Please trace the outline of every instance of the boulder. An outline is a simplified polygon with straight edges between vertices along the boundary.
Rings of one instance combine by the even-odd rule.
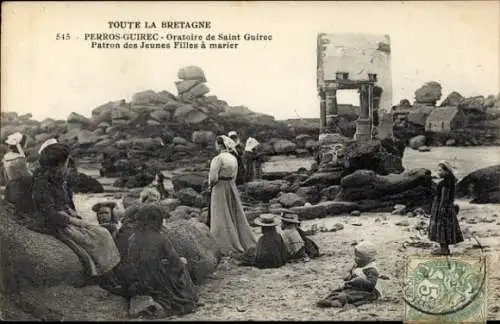
[[[68,123],[79,124],[85,126],[91,125],[92,123],[92,121],[88,118],[79,114],[73,112],[68,116],[67,121]]]
[[[77,288],[63,284],[55,287],[23,290],[15,299],[18,305],[34,316],[36,320],[60,322],[58,321],[126,321],[130,319],[127,317],[129,304],[127,299],[110,293],[96,285]]]
[[[341,187],[338,185],[333,185],[321,190],[321,200],[326,201],[334,201],[337,195],[340,191]]]
[[[133,138],[125,140],[119,140],[114,143],[115,147],[119,149],[128,149],[155,150],[160,149],[164,146],[161,138]]]
[[[64,243],[51,236],[34,232],[19,224],[15,221],[10,208],[4,202],[0,200],[0,208],[2,216],[0,220],[1,265],[3,282],[1,291],[16,292],[32,287],[48,287],[67,284],[72,285],[80,283],[84,280],[84,268],[77,255]]]
[[[346,169],[346,173],[351,173],[357,170],[371,170],[383,175],[402,172],[404,169],[402,165],[402,152],[395,148],[392,149],[393,152],[381,141],[377,140],[364,143],[352,143],[348,144],[345,150]],[[391,158],[387,157],[387,153],[393,156]],[[334,182],[329,185],[335,184]]]
[[[171,198],[166,198],[168,199],[161,200],[159,203],[162,208],[168,213],[172,212],[173,211],[179,206],[181,205],[181,201],[179,199]]]
[[[198,218],[200,213],[200,209],[199,208],[191,207],[192,206],[179,205],[173,211],[169,212],[169,216],[170,216],[167,220],[167,222],[173,222],[177,220],[188,220],[194,218]]]
[[[300,220],[308,220],[317,218],[321,218],[338,215],[345,214],[358,209],[358,204],[350,202],[330,201],[325,201],[315,205],[296,207],[290,208],[290,211],[298,215]]]
[[[420,136],[413,137],[409,142],[409,146],[413,149],[418,150],[418,148],[425,145],[426,141],[426,137],[423,135],[418,135]]]
[[[154,120],[160,122],[168,121],[170,118],[170,114],[169,112],[162,109],[156,109],[150,113],[150,117]]]
[[[336,201],[342,201],[357,202],[360,206],[360,211],[365,211],[382,207],[393,206],[397,204],[404,204],[410,208],[417,207],[421,207],[428,210],[432,201],[434,185],[431,178],[431,172],[426,169],[415,169],[399,174],[379,175],[372,171],[366,170],[359,170],[343,178],[340,184],[341,189],[336,198]]]
[[[124,100],[120,100],[116,101],[111,101],[97,107],[93,110],[92,111],[92,116],[91,118],[94,125],[98,125],[102,122],[106,122],[110,123],[112,119],[112,111],[117,108],[126,106],[126,101]]]
[[[456,193],[458,198],[468,197],[472,199],[471,203],[500,203],[500,164],[476,170],[464,177],[457,185]]]
[[[305,201],[313,204],[319,202],[321,198],[321,195],[318,187],[314,186],[301,186],[296,190],[296,194],[303,198],[304,198]]]
[[[440,105],[441,107],[452,106],[459,106],[460,102],[465,98],[462,95],[455,91],[453,91],[445,98]]]
[[[74,172],[76,173],[72,173],[69,182],[74,193],[103,193],[104,189],[101,183],[95,179],[83,173],[79,172]]]
[[[260,201],[267,202],[273,198],[282,191],[286,191],[290,184],[289,182],[282,180],[276,180],[272,181],[266,180],[257,180],[255,181],[249,182],[244,185],[244,190],[247,195],[251,197]]]
[[[176,87],[179,95],[181,95],[187,92],[193,88],[197,85],[200,84],[200,81],[196,80],[185,80],[181,81],[176,81],[175,84]]]
[[[312,138],[310,135],[306,134],[301,134],[296,136],[295,141],[297,148],[302,149],[307,147],[305,146],[308,141],[312,140]]]
[[[182,204],[189,206],[201,208],[206,206],[208,203],[202,196],[202,195],[192,188],[183,188],[176,192],[176,197],[180,200]]]
[[[193,106],[189,104],[184,104],[186,105],[181,106],[176,109],[173,117],[180,122],[186,123],[189,124],[199,124],[206,120],[208,118],[207,114],[206,114],[198,109],[194,108]]]
[[[167,103],[173,100],[175,100],[175,96],[174,96],[167,91],[162,91],[157,93],[152,90],[148,90],[140,92],[134,94],[131,101],[132,105],[140,106],[141,105],[159,105]]]
[[[415,91],[415,101],[418,103],[426,103],[434,105],[441,98],[442,94],[442,88],[439,82],[431,81],[426,83],[421,87]]]
[[[482,112],[484,111],[485,103],[485,98],[482,96],[474,96],[476,97],[471,97],[463,99],[460,103],[460,108],[471,110],[474,110]]]
[[[208,173],[184,173],[186,174],[175,175],[172,177],[172,181],[173,185],[175,191],[178,191],[184,188],[192,188],[198,192],[202,192],[203,190],[207,188],[208,182]]]
[[[187,66],[180,69],[177,74],[178,79],[185,80],[196,80],[202,82],[207,82],[204,72],[200,67],[196,66]]]
[[[214,145],[216,136],[215,136],[214,132],[210,131],[194,131],[192,134],[192,142],[196,144],[205,145]]]
[[[340,184],[340,181],[344,175],[344,171],[340,170],[339,171],[325,172],[315,172],[304,181],[300,186],[317,186],[321,188],[324,188],[332,185],[336,185]]]
[[[282,193],[280,197],[279,196],[279,201],[282,206],[286,208],[289,208],[299,206],[303,206],[306,202],[306,200],[302,197],[297,194],[293,193]]]
[[[445,144],[447,146],[454,146],[456,144],[456,140],[454,139],[448,139]]]
[[[188,262],[187,266],[193,281],[197,284],[201,284],[215,271],[221,256],[220,251],[217,246],[217,242],[206,225],[194,220],[179,220],[166,223],[163,229],[179,255],[186,258]]]
[[[273,145],[273,149],[275,153],[280,154],[291,154],[295,153],[297,146],[296,144],[290,141],[286,140],[277,140],[271,145]]]
[[[423,145],[425,146],[420,146],[418,149],[418,151],[423,152],[427,152],[431,151],[430,147]]]
[[[207,85],[203,83],[199,83],[194,86],[187,91],[181,94],[182,99],[193,100],[191,99],[202,97],[206,94],[210,92],[210,90]]]

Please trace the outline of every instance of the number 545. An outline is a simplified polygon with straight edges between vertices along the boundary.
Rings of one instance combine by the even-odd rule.
[[[69,33],[57,33],[56,36],[56,40],[70,40],[70,38],[71,38]]]

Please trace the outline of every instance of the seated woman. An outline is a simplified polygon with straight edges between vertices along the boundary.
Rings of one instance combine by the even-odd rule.
[[[109,231],[113,238],[115,237],[118,231],[119,227],[119,220],[114,211],[115,206],[116,208],[116,203],[112,201],[106,201],[100,202],[95,204],[92,209],[96,214],[99,225],[105,228]]]
[[[376,288],[379,275],[375,262],[376,256],[376,251],[372,245],[368,243],[361,243],[355,247],[355,264],[351,270],[344,279],[346,282],[343,287],[336,289],[325,298],[317,303],[317,307],[342,307],[348,304],[358,306],[375,301],[381,296],[379,290]]]
[[[120,261],[119,252],[109,232],[104,228],[90,224],[82,220],[75,210],[71,192],[67,185],[68,165],[70,157],[70,149],[65,145],[57,143],[45,147],[40,154],[40,167],[35,171],[33,182],[33,200],[36,210],[34,221],[29,228],[54,236],[66,244],[77,254],[84,265],[87,275],[91,279],[89,283],[101,282]]]
[[[149,296],[158,304],[163,307],[162,316],[187,314],[196,310],[198,302],[198,296],[186,266],[186,260],[178,255],[170,241],[161,233],[164,213],[160,207],[152,204],[148,204],[140,207],[135,214],[136,226],[133,234],[130,238],[128,250],[127,263],[129,271],[128,277],[124,288],[126,295],[134,301],[134,297]]]
[[[288,253],[288,260],[299,260],[301,259],[307,262],[312,258],[319,256],[319,250],[315,242],[305,236],[305,233],[300,228],[300,222],[297,214],[283,213],[281,217],[282,225],[282,234]]]
[[[287,260],[287,249],[284,241],[280,234],[277,232],[276,227],[279,223],[279,221],[273,214],[262,214],[254,222],[261,227],[263,235],[259,238],[256,248],[247,250],[241,258],[241,265],[252,266],[263,269],[266,268],[277,268],[283,266]]]

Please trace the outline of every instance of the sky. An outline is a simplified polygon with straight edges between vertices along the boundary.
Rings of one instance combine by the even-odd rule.
[[[359,33],[388,34],[391,39],[391,63],[394,105],[404,98],[413,101],[415,90],[427,81],[439,81],[443,88],[443,98],[453,90],[465,96],[497,94],[499,90],[500,1],[358,2],[351,2],[259,2],[255,3],[229,2],[187,2],[183,3],[137,2],[52,2],[2,2],[1,110],[21,113],[31,113],[35,119],[54,118],[67,118],[72,111],[89,117],[93,108],[109,101],[132,98],[133,93],[147,90],[176,92],[175,82],[179,68],[189,65],[198,65],[205,72],[210,93],[234,106],[243,105],[254,111],[272,115],[277,119],[319,117],[319,100],[316,89],[316,38],[318,33]],[[110,33],[153,32],[180,34],[246,34],[272,35],[272,41],[241,42],[238,49],[214,50],[168,49],[92,49],[89,41],[83,41],[84,33]],[[211,30],[186,30],[147,29],[119,30],[108,28],[108,21],[164,21],[169,20],[183,21],[202,20],[211,22]],[[360,103],[355,93],[339,93],[338,103]],[[56,40],[56,33],[72,35],[70,40]]]

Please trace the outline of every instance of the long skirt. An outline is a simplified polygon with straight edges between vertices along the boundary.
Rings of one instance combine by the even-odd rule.
[[[463,235],[460,228],[459,223],[455,209],[454,204],[449,204],[442,210],[438,210],[437,203],[434,203],[431,210],[431,214],[429,228],[429,232],[428,237],[431,241],[442,244],[456,244],[464,241]]]
[[[327,297],[317,303],[317,306],[322,307],[332,307],[335,300],[343,306],[347,304],[351,304],[357,306],[365,304],[370,303],[380,298],[380,294],[378,290],[368,291],[357,290],[349,288],[338,288],[330,293]]]
[[[116,245],[109,231],[103,227],[90,224],[86,224],[79,226],[69,224],[66,228],[57,230],[55,236],[67,245],[77,254],[84,265],[86,271],[89,276],[101,276],[112,270],[120,261],[120,254]]]
[[[212,188],[210,208],[210,229],[216,240],[223,254],[242,253],[248,249],[256,246],[256,238],[245,215],[240,196],[234,181],[230,180],[221,180]]]

